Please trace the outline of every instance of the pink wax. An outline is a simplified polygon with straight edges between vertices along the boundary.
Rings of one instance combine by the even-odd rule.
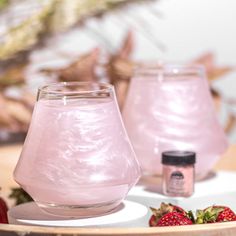
[[[33,198],[39,205],[43,205],[48,204],[58,206],[80,206],[78,207],[108,204],[113,204],[113,208],[124,198],[131,187],[135,184],[139,177],[140,169],[121,121],[119,112],[115,101],[111,98],[87,99],[67,99],[65,100],[40,100],[36,103],[31,123],[21,156],[14,173],[15,179]]]

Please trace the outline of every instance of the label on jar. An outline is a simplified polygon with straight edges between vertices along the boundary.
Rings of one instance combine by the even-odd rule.
[[[168,183],[167,192],[170,193],[184,193],[185,191],[185,178],[182,172],[178,171],[175,171],[171,173]]]

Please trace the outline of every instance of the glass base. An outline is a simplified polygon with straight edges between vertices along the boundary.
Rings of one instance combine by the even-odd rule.
[[[44,211],[49,214],[58,216],[74,218],[86,218],[104,215],[110,212],[116,208],[122,202],[120,200],[116,201],[89,205],[59,205],[55,204],[47,203],[36,202],[39,207]]]
[[[147,182],[151,182],[155,181],[155,182],[159,180],[161,181],[162,179],[162,174],[155,174],[144,172],[139,182],[143,183]],[[197,182],[200,181],[206,180],[215,177],[215,175],[214,171],[204,171],[206,172],[196,173],[195,175],[195,179]]]
[[[207,171],[205,172],[200,174],[196,174],[196,178],[195,176],[196,181],[202,181],[214,178],[216,175],[217,174],[213,171]]]

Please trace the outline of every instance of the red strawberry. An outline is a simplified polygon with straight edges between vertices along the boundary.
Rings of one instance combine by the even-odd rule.
[[[224,207],[224,210],[221,212],[219,214],[216,220],[217,222],[232,221],[236,221],[236,216],[234,212],[229,208],[228,207]]]
[[[149,220],[149,226],[153,227],[157,226],[158,221],[156,216],[154,215],[152,215]]]
[[[173,226],[188,225],[192,225],[193,223],[188,217],[183,215],[183,214],[176,212],[170,212],[161,217],[159,221],[157,222],[157,226]]]
[[[0,199],[0,223],[8,223],[7,213],[8,209],[6,204],[4,200],[1,198]]]
[[[161,205],[159,209],[151,208],[153,214],[149,220],[149,226],[153,227],[158,226],[160,219],[164,216],[169,213],[177,213],[190,220],[191,222],[194,221],[193,216],[191,212],[187,213],[185,210],[178,206],[170,204],[161,203]]]
[[[180,207],[175,205],[169,204],[172,208],[172,212],[178,212],[184,214],[182,215],[187,215],[187,213],[184,209]]]
[[[199,224],[209,223],[222,222],[232,221],[236,221],[236,216],[234,212],[228,207],[224,206],[211,206],[203,210],[198,210],[197,213],[197,218],[196,222]]]

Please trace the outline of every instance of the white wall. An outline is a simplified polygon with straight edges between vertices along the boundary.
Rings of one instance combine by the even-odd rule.
[[[230,64],[236,64],[236,0],[163,0],[156,3],[156,6],[163,12],[164,18],[160,19],[159,23],[153,29],[166,46],[167,47],[167,51],[161,55],[164,59],[172,61],[181,61],[191,59],[196,56],[205,51],[212,50],[216,52],[219,62]],[[147,53],[149,52],[139,51],[136,56],[141,57],[143,53]]]
[[[161,19],[152,26],[153,30],[159,39],[166,45],[166,52],[158,52],[151,46],[147,47],[147,43],[143,37],[138,34],[138,49],[133,57],[138,58],[158,58],[170,62],[185,62],[194,58],[207,51],[213,51],[216,55],[216,62],[220,65],[231,65],[236,68],[236,0],[163,0],[156,3],[156,7],[163,13],[163,18]],[[227,75],[220,80],[214,82],[214,86],[226,97],[236,97],[236,72]]]

